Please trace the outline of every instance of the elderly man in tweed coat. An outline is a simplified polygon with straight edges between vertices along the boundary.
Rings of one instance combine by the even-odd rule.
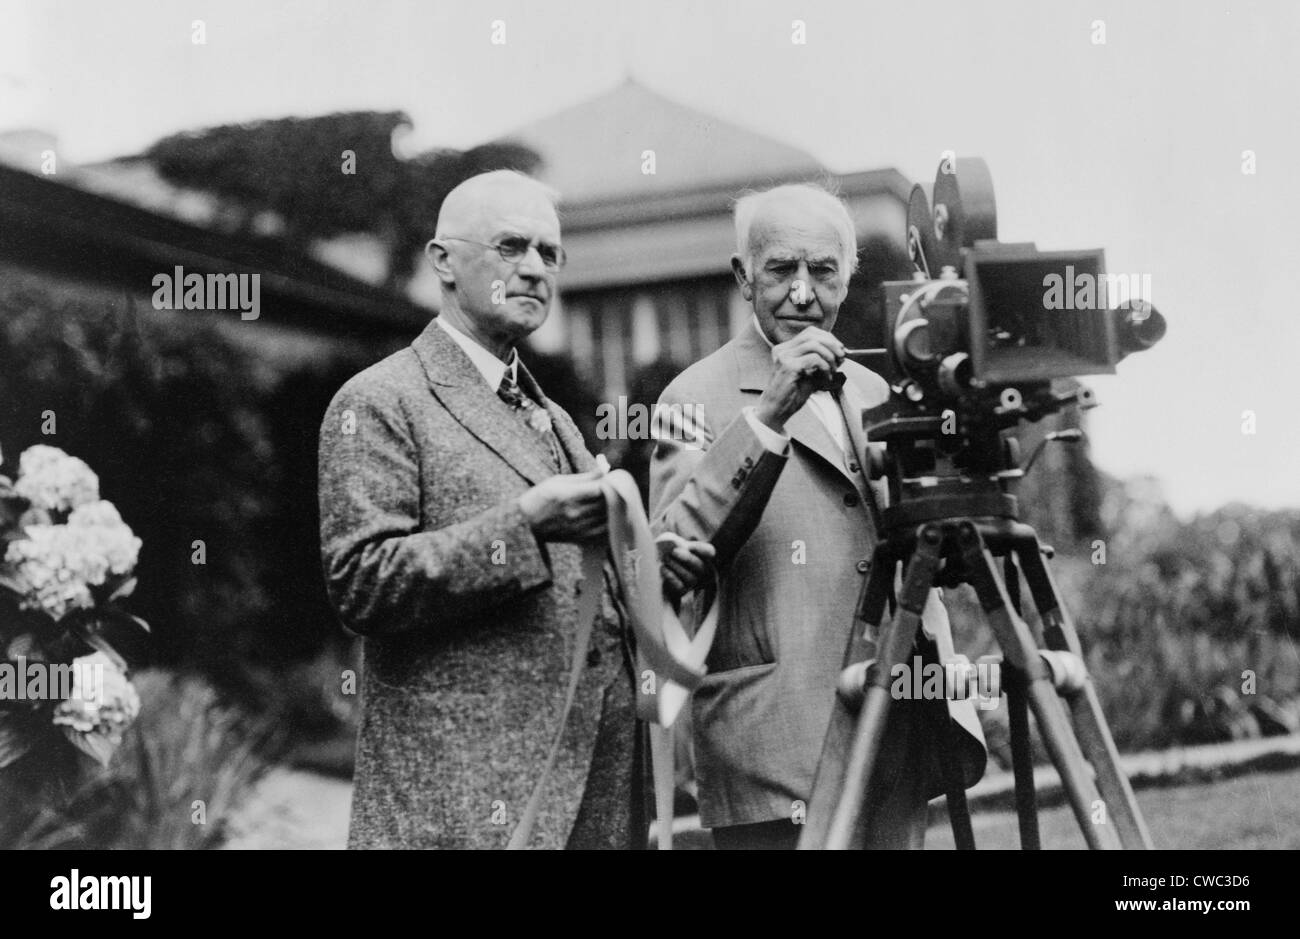
[[[784,186],[742,198],[736,206],[737,249],[732,270],[755,315],[734,340],[678,376],[660,397],[658,442],[651,468],[651,499],[656,527],[688,538],[713,540],[720,574],[718,631],[692,709],[701,819],[720,848],[794,848],[828,726],[857,598],[869,568],[875,537],[871,508],[888,494],[867,480],[861,414],[887,400],[889,389],[884,379],[846,358],[843,345],[830,333],[856,263],[856,237],[851,219],[841,201],[814,186]],[[919,846],[924,835],[927,797],[938,782],[913,708],[892,709],[879,779],[883,802],[867,842],[876,847]],[[982,737],[957,735],[964,744],[969,783],[983,770]],[[980,735],[973,710],[967,701],[958,716],[961,727]],[[836,370],[845,377],[842,390],[827,390],[827,379]],[[686,413],[697,417],[688,423],[675,420]]]
[[[581,582],[581,546],[605,536],[606,508],[594,463],[569,415],[548,399],[516,357],[514,346],[545,321],[563,258],[558,220],[549,190],[519,174],[503,171],[476,176],[448,194],[427,252],[442,286],[443,308],[411,345],[354,377],[336,395],[323,420],[320,441],[320,502],[323,565],[329,594],[344,624],[366,638],[350,847],[504,847],[539,777],[559,719],[573,650],[578,592],[605,586]],[[594,632],[571,718],[537,818],[533,847],[640,847],[646,835],[629,650],[609,602]],[[668,572],[684,580],[698,575],[707,546],[666,559]]]

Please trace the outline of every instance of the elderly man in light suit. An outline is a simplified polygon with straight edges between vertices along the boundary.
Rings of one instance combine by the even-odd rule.
[[[552,194],[533,179],[504,170],[473,177],[448,194],[427,252],[441,284],[442,309],[411,345],[347,381],[322,420],[319,462],[322,557],[329,595],[346,627],[365,636],[362,706],[349,847],[503,847],[516,824],[542,771],[561,709],[574,648],[579,590],[604,590],[604,585],[581,582],[581,546],[604,538],[608,512],[593,459],[569,415],[547,398],[517,357],[515,346],[545,321],[564,257]],[[531,842],[536,847],[639,848],[646,838],[629,648],[608,603],[591,642],[571,716]],[[710,549],[696,544],[667,557],[665,576],[680,589],[697,577]]]
[[[755,316],[736,338],[674,379],[660,399],[657,448],[651,466],[652,517],[657,530],[712,542],[718,554],[720,618],[704,684],[695,692],[692,709],[701,819],[720,848],[794,848],[827,729],[855,606],[876,543],[870,503],[883,506],[886,492],[868,481],[861,413],[884,402],[890,391],[884,379],[846,358],[844,346],[831,333],[857,260],[854,228],[842,201],[814,186],[792,185],[746,196],[736,206],[737,249],[732,270]],[[919,847],[924,835],[927,798],[942,784],[926,751],[928,731],[916,708],[893,707],[877,779],[882,799],[867,841],[872,846]],[[846,377],[841,391],[823,390],[836,369]],[[971,709],[964,725],[979,732]]]

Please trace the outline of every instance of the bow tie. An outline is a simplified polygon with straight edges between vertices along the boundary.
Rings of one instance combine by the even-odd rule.
[[[816,391],[828,391],[833,395],[838,395],[844,384],[847,376],[842,372],[837,370],[827,375],[819,371],[814,373],[813,378]]]

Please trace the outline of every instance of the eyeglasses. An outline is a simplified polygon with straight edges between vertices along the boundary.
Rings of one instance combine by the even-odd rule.
[[[520,236],[509,236],[496,243],[487,243],[456,237],[445,237],[438,240],[447,241],[458,241],[496,250],[506,263],[517,264],[522,261],[531,247],[535,247],[545,269],[549,271],[557,271],[565,265],[567,258],[565,251],[561,246],[539,241],[535,242]]]

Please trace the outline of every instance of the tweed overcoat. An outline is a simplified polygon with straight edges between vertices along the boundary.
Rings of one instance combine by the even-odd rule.
[[[322,559],[328,594],[344,626],[363,636],[362,709],[349,840],[353,848],[487,848],[504,846],[541,771],[559,714],[573,648],[578,590],[605,587],[581,583],[580,552],[574,545],[538,542],[517,505],[518,495],[554,473],[532,432],[490,388],[469,358],[434,320],[410,345],[353,377],[339,390],[323,419],[318,456]],[[563,848],[581,812],[586,847],[635,847],[627,787],[634,771],[632,684],[618,621],[606,601],[606,615],[596,628],[560,757],[547,789],[531,846]],[[519,382],[545,405],[573,472],[589,470],[594,462],[569,414],[547,399],[520,363]],[[592,762],[599,729],[603,755]],[[599,783],[587,789],[589,770]]]
[[[863,460],[868,446],[861,424],[862,411],[886,402],[890,389],[880,376],[849,360],[841,368],[847,379],[839,397],[851,454],[841,449],[807,405],[785,424],[792,442],[787,456],[767,451],[741,411],[757,403],[774,370],[770,347],[753,324],[720,349],[684,371],[667,388],[659,401],[659,438],[650,471],[653,526],[695,540],[711,540],[717,550],[719,622],[705,678],[693,697],[692,714],[701,821],[706,828],[788,819],[810,795],[859,594],[869,569],[876,538],[869,499],[884,507],[888,494],[883,481],[870,483]],[[979,778],[986,757],[978,721],[969,701],[950,706],[965,749],[959,754],[969,785]]]

